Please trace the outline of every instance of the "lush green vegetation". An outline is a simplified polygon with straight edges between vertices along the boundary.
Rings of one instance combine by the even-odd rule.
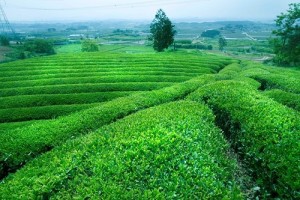
[[[1,198],[94,198],[113,199],[121,197],[125,199],[139,199],[148,198],[152,199],[171,198],[199,198],[203,199],[212,198],[242,199],[242,194],[239,189],[234,176],[237,165],[236,161],[230,159],[226,153],[228,146],[221,133],[214,125],[214,117],[211,111],[205,106],[197,103],[183,101],[163,105],[140,112],[103,128],[89,135],[67,143],[61,147],[35,160],[14,175],[9,177],[0,187]]]
[[[84,40],[82,43],[82,49],[81,47],[82,52],[94,52],[99,51],[99,46],[96,41],[90,40]]]
[[[132,48],[124,53],[102,50],[92,53],[60,54],[52,56],[0,64],[0,171],[2,179],[0,183],[0,199],[16,199],[29,198],[33,199],[116,198],[120,197],[141,199],[145,198],[170,199],[247,199],[263,198],[298,199],[300,194],[299,159],[300,152],[299,83],[300,68],[285,68],[273,67],[249,61],[238,61],[234,59],[196,51],[185,51],[154,53],[147,48],[139,52],[139,48]],[[185,44],[190,44],[190,41],[181,40]]]
[[[217,83],[201,88],[187,98],[190,99],[206,102],[214,111],[217,117],[217,122],[222,128],[236,150],[241,153],[248,167],[252,168],[254,174],[252,176],[257,177],[257,183],[261,187],[262,191],[266,189],[270,194],[272,198],[279,196],[287,198],[294,198],[298,195],[295,191],[299,188],[300,181],[298,166],[298,157],[300,150],[298,147],[300,136],[300,121],[297,113],[281,105],[262,95],[252,86],[241,82],[233,81],[219,81]]]
[[[150,39],[153,43],[153,47],[155,51],[161,52],[165,49],[167,49],[174,41],[174,37],[176,33],[176,31],[174,28],[174,26],[170,20],[162,9],[159,9],[156,14],[155,17],[150,26],[150,31],[151,35],[149,37],[149,41]]]
[[[295,65],[300,64],[300,26],[299,22],[300,16],[300,2],[296,3],[291,3],[286,13],[281,13],[275,21],[278,28],[273,32],[277,37],[272,40],[273,47],[276,54],[274,60],[277,64],[286,65]]]
[[[296,94],[289,92],[284,91],[277,89],[273,89],[275,90],[270,90],[263,93],[265,95],[269,97],[282,104],[294,109],[298,111],[300,111],[300,94]]]

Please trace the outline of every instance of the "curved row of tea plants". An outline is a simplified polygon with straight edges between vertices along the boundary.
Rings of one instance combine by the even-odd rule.
[[[296,93],[300,94],[300,72],[295,69],[281,68],[277,67],[263,66],[265,65],[249,62],[244,62],[245,67],[244,65],[243,72],[242,71],[240,75],[250,77],[260,82],[262,86],[261,87],[260,89],[263,90],[280,89],[289,92]]]
[[[0,184],[0,199],[7,199],[95,199],[223,199],[244,199],[234,176],[237,169],[237,162],[233,159],[228,158],[227,152],[229,147],[222,135],[221,131],[214,126],[214,114],[207,107],[198,103],[186,101],[181,101],[162,105],[139,112],[102,128],[96,132],[69,142],[37,158],[13,175],[11,175]]]
[[[28,87],[16,88],[0,89],[0,93],[2,97],[14,96],[21,95],[28,95],[51,94],[62,94],[85,93],[105,92],[120,91],[143,91],[159,89],[165,87],[175,84],[171,82],[124,82],[122,83],[110,83],[88,84],[78,84],[64,85],[46,86]]]
[[[263,92],[263,94],[269,97],[282,104],[294,109],[298,111],[300,111],[300,94],[296,94],[288,92],[283,91],[278,89],[273,89],[275,90],[271,90]]]
[[[0,123],[18,122],[36,120],[54,119],[63,116],[79,111],[86,109],[95,107],[101,105],[101,103],[93,103],[89,104],[83,104],[61,105],[44,106],[36,107],[24,107],[18,108],[0,109]]]
[[[158,89],[172,85],[177,82],[183,82],[201,74],[208,74],[215,73],[233,60],[218,56],[205,56],[179,53],[175,55],[171,54],[159,54],[133,55],[121,53],[116,54],[106,53],[93,53],[85,54],[75,54],[59,55],[1,64],[0,67],[0,122],[12,122],[30,120],[51,119],[93,106],[95,105],[84,105],[108,101],[138,91],[145,91]]]
[[[118,98],[90,109],[84,110],[68,116],[59,118],[51,121],[37,123],[22,129],[12,130],[0,135],[0,171],[1,177],[5,176],[10,172],[14,171],[19,168],[30,159],[63,143],[67,140],[89,132],[96,129],[105,124],[111,123],[113,121],[141,109],[182,98],[189,93],[195,90],[206,83],[214,81],[214,76],[210,75],[204,75],[190,80],[183,83],[179,83],[169,87],[158,90],[136,94],[125,97]]]
[[[22,78],[19,76],[0,77],[0,82],[19,81],[21,78],[23,81],[27,80],[56,79],[71,78],[69,77],[75,78],[79,78],[94,77],[99,76],[97,77],[106,76],[130,76],[139,75],[143,76],[146,75],[155,76],[153,75],[160,76],[184,76],[195,77],[195,74],[204,74],[217,73],[214,70],[206,68],[202,68],[195,70],[185,69],[187,68],[179,69],[173,69],[171,72],[169,68],[166,69],[162,68],[158,69],[142,70],[136,70],[136,71],[125,69],[127,68],[123,68],[120,70],[116,71],[116,70],[101,72],[100,73],[98,69],[93,72],[89,69],[89,71],[84,71],[76,73],[72,73],[70,72],[63,73],[61,70],[59,73],[55,73],[38,75],[22,76]]]
[[[137,75],[119,75],[107,76],[103,75],[105,76],[95,76],[75,78],[71,77],[67,78],[43,79],[37,80],[25,80],[13,81],[5,82],[1,83],[0,89],[16,88],[29,87],[52,86],[61,85],[70,85],[70,87],[74,84],[76,85],[80,83],[81,84],[88,84],[111,83],[115,83],[138,82],[182,82],[187,80],[191,78],[190,76],[167,76],[159,75],[161,76],[155,75],[143,75],[145,76]]]
[[[261,195],[265,198],[272,198],[295,199],[299,198],[300,190],[300,174],[299,163],[300,147],[299,143],[300,139],[300,121],[299,114],[292,110],[274,101],[258,92],[255,87],[239,81],[221,81],[202,87],[190,95],[187,99],[206,102],[214,111],[217,117],[217,122],[232,143],[233,147],[238,151],[245,162],[252,172],[257,184],[260,188]]]
[[[11,108],[34,107],[44,106],[57,105],[63,105],[82,104],[86,104],[103,102],[111,100],[118,97],[126,96],[137,92],[133,91],[124,91],[126,92],[118,91],[113,91],[111,92],[78,93],[64,94],[50,94],[30,95],[26,95],[12,96],[4,97],[0,98],[0,108],[3,109]]]

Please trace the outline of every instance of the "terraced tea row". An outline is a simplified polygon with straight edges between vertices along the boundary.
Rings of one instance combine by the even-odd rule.
[[[296,110],[298,99],[297,88],[298,72],[293,73],[293,69],[280,69],[244,61],[240,62],[216,56],[184,53],[136,55],[124,54],[96,54],[63,55],[32,59],[23,62],[8,63],[0,66],[6,75],[0,78],[2,84],[0,103],[0,113],[2,120],[14,116],[12,121],[27,120],[38,118],[56,117],[57,112],[70,115],[51,120],[0,124],[0,172],[3,179],[0,183],[0,199],[19,199],[26,198],[39,199],[112,198],[127,197],[133,199],[145,198],[214,199],[228,199],[263,198],[298,199],[300,192],[299,161],[300,121],[299,114]],[[240,167],[234,157],[225,138],[230,142],[231,146],[239,156]],[[167,102],[185,98],[189,100],[160,105]],[[204,73],[210,74],[192,78]],[[241,165],[246,168],[241,172]],[[29,73],[37,73],[29,77]],[[223,129],[222,133],[216,125]],[[251,175],[252,179],[244,176]],[[248,179],[250,183],[243,183]]]
[[[236,150],[241,156],[247,165],[260,188],[261,194],[266,198],[298,199],[300,192],[300,181],[299,160],[300,150],[299,146],[300,136],[300,121],[299,114],[292,110],[264,96],[257,91],[255,87],[249,85],[242,82],[234,81],[220,81],[201,88],[187,98],[189,99],[207,103],[214,111],[217,117],[218,124],[222,128]]]
[[[205,56],[179,53],[175,55],[165,54],[131,55],[122,53],[116,54],[106,53],[78,54],[74,55],[59,55],[1,64],[0,67],[0,122],[11,122],[31,120],[49,119],[54,118],[87,108],[93,107],[98,103],[111,100],[135,92],[153,90],[170,86],[175,83],[188,80],[198,75],[215,73],[227,64],[234,60],[216,56]]]
[[[0,135],[0,152],[1,178],[10,172],[20,168],[24,163],[38,155],[56,146],[60,145],[70,138],[79,136],[87,133],[113,121],[141,109],[182,98],[189,93],[195,90],[199,87],[214,80],[214,76],[208,75],[204,76],[201,76],[183,83],[179,83],[167,88],[137,94],[119,98],[100,105],[93,108],[78,112],[68,116],[59,118],[55,120],[44,122],[38,122],[22,129],[12,130]]]
[[[202,73],[206,74],[215,73],[215,71],[210,69],[204,68],[199,69],[195,70],[185,69],[187,68],[179,69],[172,69],[172,71],[169,70],[171,69],[165,69],[165,70],[162,68],[157,70],[153,69],[152,69],[148,71],[144,70],[134,71],[126,69],[122,69],[123,71],[119,70],[117,71],[113,70],[111,71],[99,72],[99,70],[92,72],[89,68],[89,72],[84,71],[76,73],[72,73],[68,72],[64,73],[61,69],[59,73],[49,73],[40,75],[22,76],[22,80],[33,80],[48,79],[69,78],[93,77],[98,76],[98,77],[105,76],[130,76],[139,75],[143,76],[146,75],[155,76],[153,75],[159,76],[157,75],[166,76],[187,76],[194,77],[196,73],[197,74],[202,74]],[[20,81],[20,77],[12,73],[12,76],[6,77],[0,77],[0,82],[16,81]]]
[[[296,94],[288,92],[283,91],[278,89],[274,89],[274,90],[265,91],[263,94],[271,98],[280,103],[298,111],[300,111],[300,94]]]
[[[217,199],[221,198],[232,199],[243,199],[242,194],[235,179],[234,174],[237,169],[237,162],[227,156],[228,146],[221,133],[214,125],[214,117],[211,111],[205,106],[197,103],[183,101],[164,105],[149,109],[130,116],[113,124],[102,128],[96,132],[73,141],[69,141],[64,145],[36,159],[0,184],[0,199],[19,199],[23,198],[36,199],[52,198],[57,199],[74,199],[78,198],[105,199],[117,199],[121,197],[125,199],[161,199],[168,198],[192,199],[196,198],[205,199]]]
[[[31,87],[14,88],[2,89],[0,91],[1,96],[3,97],[23,95],[30,95],[53,94],[63,94],[84,93],[88,92],[90,93],[101,92],[124,91],[144,91],[158,89],[169,86],[175,83],[172,82],[123,82],[119,83],[109,83],[87,84],[73,84],[69,85],[65,84],[61,85],[55,85]]]
[[[105,92],[83,93],[60,94],[50,94],[28,95],[23,95],[11,96],[0,98],[0,109],[30,107],[34,107],[54,105],[61,105],[82,104],[86,104],[103,102],[111,100],[119,97],[126,96],[137,92],[133,91],[124,91],[126,92],[118,91],[113,91],[111,92]]]
[[[83,84],[87,84],[110,83],[118,83],[135,82],[139,83],[144,82],[182,82],[187,80],[191,78],[190,76],[166,76],[160,75],[162,76],[154,75],[143,75],[145,76],[137,75],[115,75],[111,76],[95,76],[75,78],[60,78],[50,79],[34,80],[30,80],[22,81],[24,80],[16,81],[12,81],[1,83],[0,90],[2,89],[15,88],[27,87],[48,86],[62,85]]]

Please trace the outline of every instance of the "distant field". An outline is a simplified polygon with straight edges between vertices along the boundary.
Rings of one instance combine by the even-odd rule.
[[[80,53],[78,44],[60,48],[58,55],[0,64],[0,199],[119,199],[208,199],[298,199],[300,192],[299,160],[300,122],[299,114],[300,76],[299,68],[283,68],[267,66],[254,62],[237,60],[232,58],[192,50],[186,51],[155,53],[150,49],[137,46],[104,45],[100,52],[92,53]]]

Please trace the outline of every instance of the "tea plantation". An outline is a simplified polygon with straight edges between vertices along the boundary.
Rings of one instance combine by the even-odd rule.
[[[174,52],[133,54],[127,53],[98,52],[91,53],[62,54],[0,64],[0,199],[256,199],[300,199],[300,72],[299,68],[285,68],[273,67],[249,61],[242,61],[227,57],[199,52]]]

